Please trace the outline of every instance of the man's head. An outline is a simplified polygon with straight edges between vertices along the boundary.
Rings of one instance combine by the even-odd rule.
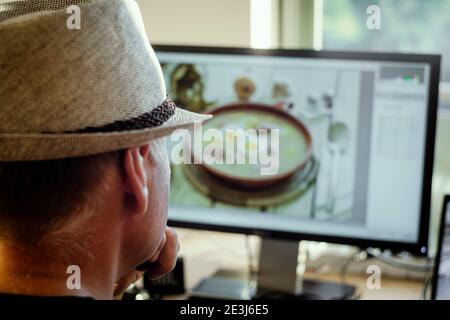
[[[108,296],[114,282],[144,262],[158,259],[152,274],[156,276],[170,269],[176,256],[176,239],[166,228],[169,181],[169,164],[162,138],[181,128],[188,128],[209,118],[177,108],[167,95],[161,68],[147,37],[138,5],[135,0],[29,0],[0,3],[0,100],[2,104],[0,111],[0,271],[18,277],[13,285],[0,276],[0,290],[21,287],[29,291],[32,272],[36,273],[36,288],[31,293],[40,293],[50,286],[48,279],[54,279],[55,290],[47,290],[46,294],[59,294],[65,287],[66,268],[69,263],[83,266],[83,279],[104,293],[96,296]],[[81,19],[81,29],[68,29],[68,19]],[[67,10],[69,5],[79,7],[74,11]],[[79,12],[76,18],[70,12]]]
[[[142,146],[99,155],[58,160],[0,163],[0,239],[24,246],[40,246],[44,250],[53,250],[55,242],[59,252],[71,247],[70,241],[85,241],[98,231],[98,224],[108,225],[113,222],[115,226],[111,233],[121,239],[122,261],[124,271],[133,268],[151,257],[162,239],[166,222],[170,171],[164,141],[159,139]],[[66,244],[60,239],[67,239]]]

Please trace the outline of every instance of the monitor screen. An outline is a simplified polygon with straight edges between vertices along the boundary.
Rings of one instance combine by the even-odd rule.
[[[433,280],[433,298],[437,300],[450,300],[450,197],[447,197],[444,204],[441,221],[441,229],[438,249],[438,253],[436,257],[435,266],[435,272]]]
[[[279,128],[277,140],[270,143],[278,147],[276,157],[265,159],[267,163],[254,165],[234,164],[212,165],[201,163],[172,163],[172,173],[169,218],[179,225],[194,225],[211,229],[262,230],[301,235],[305,239],[344,238],[418,244],[421,227],[424,173],[430,97],[431,65],[425,61],[414,62],[397,58],[392,60],[378,59],[375,53],[371,59],[329,54],[319,56],[285,55],[279,49],[276,54],[257,53],[251,50],[224,50],[211,52],[197,48],[194,52],[184,49],[157,47],[156,52],[162,67],[168,93],[180,107],[197,112],[214,112],[214,119],[205,123],[197,138],[205,140],[204,132],[214,127],[225,133],[228,129]],[[237,147],[237,153],[255,148],[250,137],[249,142]],[[172,137],[168,143],[171,149],[180,142]],[[275,174],[265,176],[264,169]]]

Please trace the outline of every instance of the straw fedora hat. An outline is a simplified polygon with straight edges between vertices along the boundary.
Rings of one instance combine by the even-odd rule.
[[[27,0],[0,4],[0,161],[23,161],[56,159],[97,154],[144,144],[150,140],[166,136],[178,128],[186,128],[205,120],[211,116],[197,114],[178,108],[167,96],[161,69],[155,54],[147,38],[139,8],[135,0]],[[66,22],[70,16],[67,9],[71,5],[77,5],[80,10],[80,29],[71,29]]]

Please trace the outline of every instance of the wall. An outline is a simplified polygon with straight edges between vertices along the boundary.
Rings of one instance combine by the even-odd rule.
[[[250,46],[250,4],[251,0],[137,0],[141,8],[146,28],[152,43],[167,44],[199,45],[220,46],[242,46],[246,47]],[[0,0],[0,3],[10,2],[13,0]]]
[[[152,43],[167,44],[199,45],[218,46],[250,46],[250,0],[137,0],[140,5],[149,37]]]

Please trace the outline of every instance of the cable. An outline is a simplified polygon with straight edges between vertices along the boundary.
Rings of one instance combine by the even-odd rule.
[[[342,266],[340,272],[340,277],[341,283],[345,284],[347,283],[346,276],[348,269],[348,268],[351,264],[352,263],[355,256],[356,255],[352,255]]]
[[[365,253],[365,250],[361,250],[350,257],[342,266],[340,272],[340,279],[342,284],[350,287],[347,290],[341,297],[337,297],[336,300],[348,300],[346,299],[354,300],[358,300],[360,299],[362,294],[361,290],[358,286],[349,284],[347,281],[346,277],[349,266],[354,262],[359,261],[359,256],[360,258],[361,254]],[[352,286],[355,290],[352,295],[350,295],[351,289]]]
[[[431,283],[431,281],[433,277],[433,273],[432,271],[430,276],[430,271],[426,271],[425,273],[424,282],[422,293],[422,298],[423,300],[427,300],[427,297],[428,289]],[[426,265],[428,265],[432,260],[428,258],[427,257]],[[433,262],[432,265],[434,265]]]
[[[428,276],[426,277],[425,278],[424,285],[422,291],[422,299],[424,300],[428,300],[427,297],[427,295],[428,289],[431,283],[432,277],[433,276]]]
[[[365,252],[365,250],[362,250],[358,252],[350,257],[342,266],[340,271],[340,275],[341,283],[343,284],[347,284],[346,276],[348,269],[348,268],[361,254]]]

